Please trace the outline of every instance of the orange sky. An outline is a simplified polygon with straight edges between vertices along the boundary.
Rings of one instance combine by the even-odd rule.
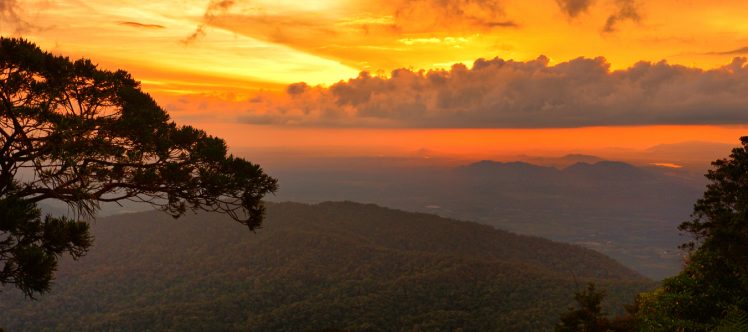
[[[285,149],[297,150],[299,146],[308,147],[310,151],[327,156],[367,156],[453,157],[460,160],[505,158],[524,154],[538,156],[547,155],[558,156],[569,153],[582,153],[630,157],[630,152],[645,150],[655,145],[689,142],[710,142],[734,145],[738,143],[735,138],[746,134],[746,126],[642,126],[566,128],[560,129],[403,129],[315,128],[282,128],[221,122],[206,122],[201,126],[210,133],[223,137],[236,148],[262,147],[281,151]],[[663,164],[669,160],[660,160]]]
[[[5,17],[0,28],[3,35],[22,35],[49,49],[76,56],[88,56],[109,67],[124,67],[139,74],[154,91],[179,83],[197,84],[195,91],[213,90],[210,86],[230,84],[233,90],[270,84],[304,81],[313,84],[333,82],[355,76],[361,70],[388,72],[396,68],[444,68],[456,62],[470,63],[479,57],[527,60],[546,54],[554,63],[576,58],[604,56],[616,68],[624,68],[638,61],[668,61],[689,66],[714,67],[728,63],[733,56],[748,54],[748,26],[743,18],[748,14],[748,2],[732,0],[716,2],[691,0],[631,1],[640,18],[619,19],[611,31],[605,31],[607,20],[619,10],[621,1],[592,1],[587,9],[571,17],[560,8],[556,0],[513,1],[489,0],[453,1],[462,5],[440,7],[435,4],[451,1],[415,0],[358,1],[352,0],[305,1],[201,1],[197,0],[161,1],[106,0],[92,1],[12,0],[18,4],[17,17],[25,23],[19,26]],[[188,43],[184,43],[201,26],[202,33]],[[215,4],[229,3],[224,9]],[[245,83],[241,88],[234,80]]]
[[[688,68],[717,69],[748,53],[748,1],[663,0],[659,1],[625,0],[567,1],[561,0],[388,0],[382,1],[338,0],[316,1],[266,0],[242,1],[153,0],[149,1],[13,0],[0,7],[0,35],[23,36],[56,53],[91,58],[103,67],[128,69],[178,122],[192,124],[226,138],[232,147],[308,147],[379,152],[426,150],[484,156],[501,152],[598,150],[608,148],[643,149],[657,144],[696,141],[734,143],[743,132],[739,107],[743,100],[734,96],[748,95],[741,87],[726,94],[703,94],[682,109],[685,113],[713,102],[724,109],[724,122],[718,113],[701,123],[702,113],[673,121],[690,126],[668,125],[671,113],[641,121],[585,121],[575,118],[559,126],[577,129],[543,129],[548,123],[516,121],[506,126],[529,126],[535,129],[465,129],[463,123],[449,129],[450,117],[434,120],[433,129],[418,128],[418,118],[391,118],[363,123],[357,116],[336,130],[327,122],[277,122],[257,126],[257,116],[287,116],[290,101],[265,103],[262,110],[250,105],[261,96],[292,100],[286,93],[288,84],[305,81],[309,86],[320,85],[320,96],[332,93],[326,88],[337,82],[357,77],[362,70],[387,79],[395,68],[418,70],[450,69],[456,63],[464,63],[469,68],[476,59],[497,57],[524,62],[546,55],[548,68],[579,58],[604,57],[611,77],[641,61],[657,62],[662,60]],[[695,83],[686,86],[698,89],[718,73],[727,81],[743,80],[726,67],[717,72],[689,73]],[[665,87],[659,97],[677,101],[684,98]],[[332,102],[302,100],[303,105],[318,105],[322,113]],[[630,93],[630,85],[616,83],[615,88]],[[634,120],[643,110],[631,109]],[[663,107],[655,101],[652,107]]]

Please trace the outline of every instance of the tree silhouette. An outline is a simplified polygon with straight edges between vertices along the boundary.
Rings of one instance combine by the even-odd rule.
[[[575,293],[575,300],[577,303],[577,308],[571,308],[565,313],[561,315],[560,320],[555,329],[556,332],[604,332],[608,331],[610,325],[605,313],[602,310],[602,302],[605,296],[605,292],[597,289],[593,283],[589,283],[585,290]]]
[[[723,330],[742,322],[748,315],[748,137],[741,137],[741,147],[733,149],[729,158],[715,161],[706,176],[709,182],[702,198],[698,200],[694,207],[693,219],[681,224],[679,228],[694,235],[694,240],[683,246],[689,254],[687,263],[683,271],[677,276],[664,280],[661,288],[643,296],[641,308],[637,314],[647,329],[669,331],[702,331]]]
[[[694,241],[687,243],[684,248],[693,251],[697,249],[703,252],[708,251],[718,255],[718,259],[723,259],[725,264],[733,266],[739,270],[742,275],[748,275],[748,136],[740,138],[742,146],[734,149],[728,159],[721,159],[712,163],[713,168],[705,175],[710,182],[702,198],[698,200],[694,207],[693,220],[680,224],[679,229],[690,233],[695,237]]]
[[[205,210],[226,213],[252,230],[260,226],[264,210],[261,200],[265,194],[277,191],[277,180],[264,173],[260,166],[227,154],[226,142],[189,126],[177,126],[169,117],[126,71],[103,71],[87,59],[72,61],[65,57],[55,56],[22,39],[0,38],[0,283],[15,285],[29,296],[48,290],[59,257],[66,252],[76,258],[84,254],[92,242],[85,219],[95,216],[101,202],[119,202],[125,200],[149,203],[177,217],[189,210]],[[69,204],[78,218],[42,216],[36,204],[44,200],[56,200]]]

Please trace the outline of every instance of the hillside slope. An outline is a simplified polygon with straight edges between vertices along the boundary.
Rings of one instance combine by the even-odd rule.
[[[694,203],[703,192],[704,184],[690,181],[661,171],[639,167],[620,162],[600,161],[593,163],[578,162],[562,168],[535,165],[522,162],[498,162],[486,160],[452,169],[385,168],[374,170],[348,168],[344,170],[332,169],[272,173],[282,180],[277,199],[313,203],[330,200],[349,200],[371,203],[409,211],[433,213],[446,217],[473,221],[521,234],[532,235],[564,242],[578,244],[603,253],[651,278],[660,279],[677,273],[682,267],[682,252],[676,248],[686,240],[678,234],[677,226],[689,217]]]
[[[612,306],[631,301],[635,293],[649,286],[650,282],[609,258],[588,249],[527,236],[519,236],[474,223],[456,221],[425,214],[409,213],[368,205],[347,202],[310,205],[294,203],[269,204],[266,227],[255,234],[224,217],[213,214],[190,215],[176,221],[158,211],[101,218],[95,225],[95,246],[80,262],[64,262],[52,291],[35,302],[25,300],[16,292],[5,288],[0,305],[0,325],[12,331],[75,330],[221,330],[300,331],[333,327],[362,331],[424,331],[449,330],[459,327],[469,330],[541,331],[551,329],[559,313],[571,303],[573,291],[589,280],[594,280],[609,291]]]

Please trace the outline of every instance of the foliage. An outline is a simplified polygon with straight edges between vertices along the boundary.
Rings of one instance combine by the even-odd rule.
[[[561,315],[560,320],[556,325],[555,331],[560,332],[629,332],[638,331],[638,322],[634,314],[638,311],[638,301],[631,305],[625,305],[626,312],[611,319],[603,310],[602,305],[607,292],[601,290],[597,290],[594,283],[589,283],[586,290],[580,292],[576,292],[574,297],[577,303],[577,307],[570,307],[567,312]]]
[[[27,296],[32,296],[33,292],[47,289],[57,264],[56,258],[66,252],[75,258],[80,257],[91,244],[92,240],[88,230],[88,223],[71,220],[65,217],[54,218],[48,215],[42,219],[40,211],[35,204],[17,197],[10,196],[0,200],[0,231],[3,235],[3,239],[0,243],[0,261],[3,265],[0,275],[0,284],[12,283],[25,292]]]
[[[574,297],[577,304],[577,308],[569,308],[569,311],[565,313],[561,316],[560,321],[555,330],[557,332],[604,332],[608,330],[609,323],[605,313],[602,310],[602,301],[605,296],[604,291],[596,290],[594,283],[589,283],[586,290],[576,293]]]
[[[748,313],[744,309],[742,310],[736,307],[732,307],[727,313],[725,317],[724,317],[713,331],[714,332],[748,332]]]
[[[59,257],[66,252],[77,258],[86,252],[91,243],[86,222],[64,218],[42,217],[35,205],[44,200],[57,200],[68,204],[81,220],[94,217],[100,203],[127,200],[147,202],[179,217],[188,210],[206,210],[224,212],[253,229],[260,225],[263,213],[262,196],[277,189],[277,181],[266,175],[259,166],[227,154],[226,142],[189,126],[177,126],[169,117],[127,72],[100,70],[89,60],[72,60],[47,53],[26,40],[0,38],[0,204],[3,208],[0,223],[0,284],[14,284],[30,296],[47,290]]]
[[[75,270],[63,263],[56,291],[37,302],[26,303],[11,299],[0,300],[0,324],[12,330],[57,330],[310,331],[334,328],[351,331],[550,331],[573,295],[574,275],[582,282],[592,281],[606,289],[608,298],[602,310],[614,313],[616,307],[653,283],[599,253],[576,246],[500,231],[483,225],[353,203],[324,203],[313,206],[295,203],[267,204],[267,223],[274,225],[253,236],[245,236],[227,218],[210,214],[189,215],[177,221],[153,212],[100,219],[93,227],[97,240],[96,249],[76,263]]]
[[[710,181],[702,198],[698,200],[694,207],[693,219],[682,224],[679,228],[694,235],[694,240],[682,246],[690,252],[687,264],[683,271],[677,276],[664,280],[661,288],[654,292],[646,295],[642,299],[642,306],[638,315],[646,330],[657,331],[710,331],[731,322],[735,323],[734,308],[748,308],[748,137],[741,137],[742,146],[734,149],[728,159],[718,160],[712,163],[713,167],[706,176]]]

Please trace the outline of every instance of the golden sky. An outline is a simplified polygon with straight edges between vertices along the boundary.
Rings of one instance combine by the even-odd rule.
[[[304,81],[311,84],[329,84],[355,76],[362,70],[388,72],[397,68],[431,69],[448,67],[457,62],[470,64],[479,57],[530,60],[545,54],[554,64],[580,57],[605,57],[613,68],[625,68],[639,61],[661,61],[710,69],[729,63],[733,57],[748,54],[748,2],[681,0],[639,1],[566,0],[578,7],[575,12],[561,0],[404,0],[362,1],[344,0],[312,1],[264,0],[241,1],[157,0],[153,1],[111,0],[84,1],[24,0],[2,0],[16,5],[15,16],[22,21],[19,25],[6,15],[0,28],[3,35],[23,35],[45,48],[72,55],[90,57],[108,67],[124,67],[139,74],[146,84],[163,90],[214,90],[224,85],[266,86]],[[626,7],[634,12],[627,16],[619,14]]]
[[[542,131],[558,142],[567,142],[569,147],[591,147],[590,133],[608,131],[643,146],[692,140],[735,142],[748,115],[748,70],[738,58],[748,54],[748,1],[661,0],[396,0],[374,1],[346,0],[308,1],[284,0],[153,0],[145,1],[123,0],[0,0],[0,35],[23,36],[47,50],[75,57],[89,57],[105,68],[129,70],[177,121],[212,128],[234,145],[248,146],[248,129],[279,136],[289,143],[314,131],[320,145],[333,145],[346,136],[363,145],[383,137],[378,146],[421,136],[407,146],[450,150],[483,151],[500,137],[520,148],[530,146],[532,139],[520,139],[546,128],[583,128]],[[371,135],[378,129],[390,134]]]

